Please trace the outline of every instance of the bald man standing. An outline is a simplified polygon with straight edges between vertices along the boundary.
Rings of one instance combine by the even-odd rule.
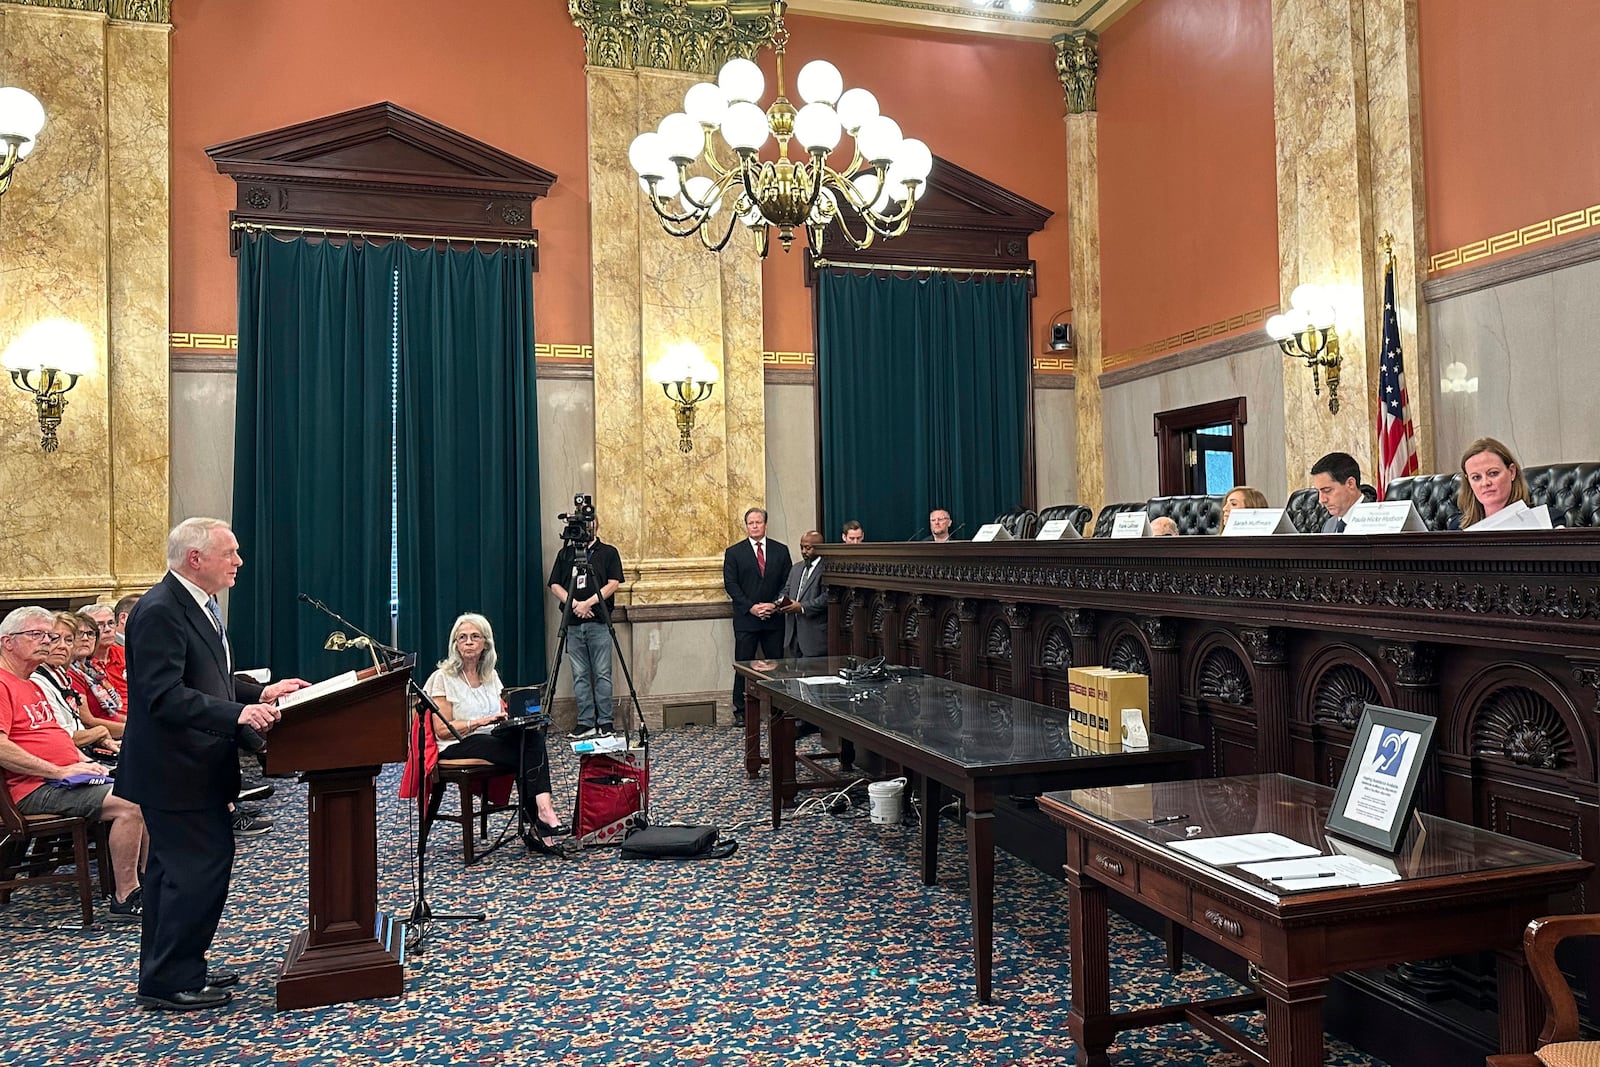
[[[806,533],[800,540],[801,563],[791,570],[784,592],[789,602],[779,609],[784,615],[784,652],[792,657],[822,657],[827,655],[827,599],[823,581],[823,561],[817,554],[817,547],[823,542],[820,533],[814,530]]]

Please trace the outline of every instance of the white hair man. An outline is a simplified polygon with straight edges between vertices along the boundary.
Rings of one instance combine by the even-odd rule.
[[[191,517],[170,531],[167,555],[170,572],[140,600],[129,617],[126,634],[130,700],[115,792],[142,805],[149,833],[150,855],[145,882],[138,1002],[149,1009],[190,1010],[221,1006],[229,1001],[238,974],[208,967],[206,957],[226,902],[235,847],[229,804],[239,791],[238,744],[256,742],[280,720],[274,700],[306,684],[291,678],[264,688],[233,676],[233,656],[215,594],[233,585],[242,560],[238,542],[226,521]]]
[[[24,606],[11,611],[0,623],[0,767],[4,768],[13,801],[25,815],[66,815],[101,820],[109,824],[109,849],[116,888],[107,915],[113,921],[140,921],[142,909],[139,875],[147,841],[142,813],[137,805],[111,793],[110,784],[83,784],[60,789],[49,785],[79,776],[106,776],[107,767],[85,759],[68,732],[57,722],[46,696],[30,678],[60,639],[53,613],[40,606]]]

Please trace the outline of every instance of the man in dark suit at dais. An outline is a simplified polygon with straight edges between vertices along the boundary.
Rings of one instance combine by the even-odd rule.
[[[238,542],[226,521],[191,517],[173,529],[168,539],[168,574],[137,603],[126,627],[129,705],[115,794],[142,805],[149,834],[150,857],[145,876],[138,1002],[148,1008],[185,1011],[227,1004],[238,974],[208,967],[206,958],[227,898],[235,844],[229,805],[240,789],[238,746],[256,747],[281,716],[273,702],[307,683],[290,678],[264,688],[233,675],[234,665],[216,594],[233,585],[241,560]]]
[[[786,545],[766,537],[767,511],[753,506],[744,513],[744,523],[748,537],[724,550],[724,586],[733,603],[734,661],[749,661],[759,655],[774,659],[783,655],[784,617],[779,613],[776,602],[785,588],[791,569],[791,559]],[[736,672],[733,688],[733,721],[742,725],[745,711],[743,675]]]

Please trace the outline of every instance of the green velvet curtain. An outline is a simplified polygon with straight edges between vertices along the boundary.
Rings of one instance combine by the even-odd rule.
[[[493,626],[501,677],[508,684],[532,684],[544,681],[544,579],[540,538],[538,442],[531,251],[510,248],[490,253],[405,249],[401,253],[399,513],[400,517],[400,647],[420,649],[423,661],[442,659],[451,622],[464,611],[484,614]]]
[[[390,394],[394,249],[247,235],[241,245],[238,270],[239,339],[233,521],[244,559],[229,604],[230,639],[239,667],[269,665],[277,676],[318,678],[361,664],[351,653],[330,653],[321,648],[334,624],[296,599],[305,590],[382,640],[388,637],[390,526]]]
[[[1021,503],[1028,372],[1028,280],[1019,275],[971,276],[937,273],[910,277],[835,268],[819,272],[817,360],[821,403],[823,534],[834,541],[844,520],[860,519],[870,540],[904,539],[925,531],[931,508],[947,507],[964,536]]]
[[[391,532],[396,534],[400,647],[418,652],[420,674],[444,654],[449,623],[463,611],[482,612],[494,626],[503,679],[516,683],[544,680],[531,254],[514,248],[488,253],[412,249],[399,242],[340,244],[250,236],[242,246],[239,269],[240,346],[233,516],[245,560],[230,606],[230,634],[242,665],[265,663],[279,676],[323,677],[361,664],[360,655],[321,649],[333,624],[296,599],[305,590],[385,642],[390,639]]]

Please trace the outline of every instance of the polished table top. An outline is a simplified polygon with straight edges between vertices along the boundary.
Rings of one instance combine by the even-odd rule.
[[[1400,892],[1423,880],[1476,876],[1543,866],[1589,866],[1578,856],[1458,822],[1416,813],[1398,851],[1392,856],[1366,845],[1346,841],[1323,830],[1335,790],[1287,775],[1271,774],[1062,791],[1044,794],[1040,802],[1046,809],[1057,807],[1092,818],[1101,832],[1158,847],[1164,858],[1218,880],[1273,907],[1291,910],[1296,903],[1324,901],[1337,894]],[[1234,865],[1216,867],[1168,847],[1169,843],[1252,833],[1274,833],[1318,849],[1321,855],[1348,855],[1385,868],[1401,877],[1399,881],[1360,888],[1314,892],[1284,891]]]
[[[816,710],[919,748],[972,774],[989,769],[1010,774],[1037,765],[1069,763],[1089,767],[1097,764],[1171,760],[1173,755],[1199,751],[1200,745],[1160,736],[1151,736],[1149,749],[1092,750],[1071,742],[1067,711],[927,675],[908,679],[860,684],[837,680],[838,669],[858,662],[849,657],[779,661],[753,661],[738,665],[760,679],[760,685]]]

